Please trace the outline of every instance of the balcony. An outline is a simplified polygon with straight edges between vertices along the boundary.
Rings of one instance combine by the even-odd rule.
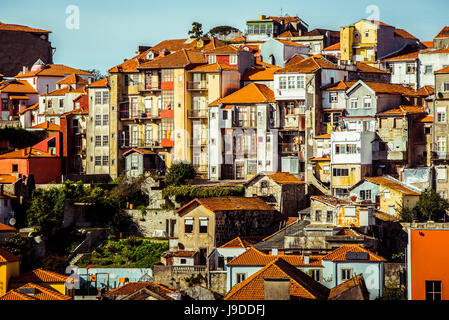
[[[433,151],[432,154],[432,160],[449,160],[449,152]]]
[[[208,86],[208,82],[206,81],[188,81],[187,84],[187,89],[190,90],[207,90]]]
[[[194,147],[203,147],[208,145],[208,143],[207,138],[203,138],[193,137],[192,140],[191,146]]]
[[[160,91],[161,89],[161,83],[157,81],[155,81],[148,84],[147,84],[144,82],[139,82],[138,86],[138,90],[141,92],[147,92],[156,91]]]
[[[232,123],[232,127],[235,128],[256,128],[256,120],[250,120],[252,121],[244,120],[233,120]]]
[[[281,148],[281,152],[284,153],[297,153],[299,150],[299,145],[294,143],[282,143],[280,144]]]
[[[128,148],[162,148],[162,147],[158,141],[155,141],[143,139],[130,140],[126,139],[128,140],[122,140],[121,143],[121,147]]]
[[[159,112],[153,113],[149,110],[145,110],[142,108],[140,108],[136,110],[123,110],[119,111],[119,117],[121,120],[132,119],[141,119],[158,118],[160,117]]]
[[[208,109],[200,109],[198,110],[188,110],[188,118],[208,118]]]

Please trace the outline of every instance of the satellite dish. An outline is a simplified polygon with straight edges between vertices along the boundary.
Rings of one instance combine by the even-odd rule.
[[[14,225],[16,224],[16,219],[15,218],[11,218],[9,221],[9,224],[13,226]]]

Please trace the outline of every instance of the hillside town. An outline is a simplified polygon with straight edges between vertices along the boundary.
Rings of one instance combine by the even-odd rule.
[[[0,199],[0,304],[5,300],[449,300],[448,279],[449,198],[449,26],[441,26],[432,39],[418,39],[402,26],[357,17],[334,30],[312,29],[300,16],[275,16],[251,14],[243,31],[228,26],[204,33],[195,21],[185,38],[164,40],[151,46],[136,45],[135,56],[123,57],[103,75],[97,70],[80,69],[54,60],[53,32],[25,25],[0,23]]]

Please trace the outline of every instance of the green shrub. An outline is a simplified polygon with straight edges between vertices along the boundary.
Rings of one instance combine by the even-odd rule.
[[[195,170],[192,164],[188,163],[178,162],[180,163],[174,163],[168,170],[166,176],[166,183],[169,185],[176,185],[178,186],[184,184],[187,180],[192,179],[195,177]]]

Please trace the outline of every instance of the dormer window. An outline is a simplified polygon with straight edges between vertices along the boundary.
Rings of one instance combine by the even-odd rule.
[[[146,59],[150,60],[154,59],[154,53],[150,51],[147,53]]]

